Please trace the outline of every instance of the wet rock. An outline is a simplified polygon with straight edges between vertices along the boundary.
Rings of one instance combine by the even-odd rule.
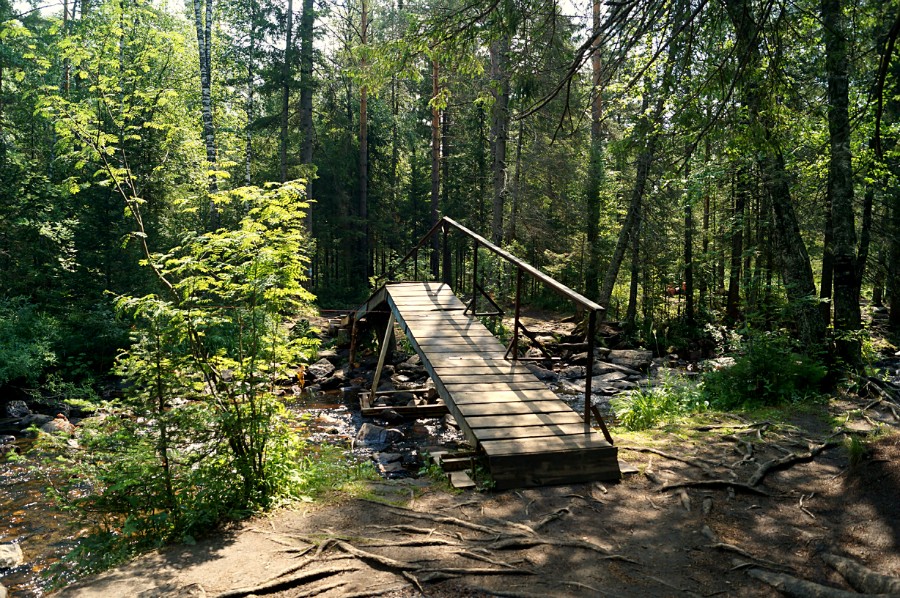
[[[368,423],[363,423],[353,442],[354,448],[368,448],[375,449],[382,448],[395,441],[401,440],[404,436],[399,430],[382,428],[383,427]]]
[[[61,434],[70,435],[75,433],[75,426],[62,414],[58,414],[54,419],[40,426],[40,431],[50,434]]]
[[[638,370],[644,370],[648,369],[653,358],[652,352],[647,350],[614,350],[609,353],[608,359],[612,363],[621,365]]]
[[[307,366],[306,372],[310,378],[317,380],[321,380],[332,376],[337,368],[328,360],[323,358],[311,365]]]
[[[338,369],[334,374],[322,380],[318,381],[318,384],[322,390],[332,390],[343,386],[346,384],[346,380],[344,372]]]
[[[24,562],[24,556],[21,548],[18,543],[4,543],[0,545],[0,569],[13,568],[23,564]]]
[[[526,363],[526,367],[540,380],[548,381],[557,380],[557,374],[550,370],[548,370],[537,365],[532,363]]]
[[[8,403],[6,407],[6,412],[9,417],[16,418],[23,418],[32,413],[25,401],[19,400],[13,400]]]
[[[0,447],[13,443],[16,439],[16,437],[11,435],[7,435],[3,434],[4,435],[0,435]]]

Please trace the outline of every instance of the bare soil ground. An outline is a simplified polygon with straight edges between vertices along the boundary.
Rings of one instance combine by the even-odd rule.
[[[371,483],[360,498],[339,498],[327,504],[307,504],[248,521],[193,546],[175,546],[61,590],[58,597],[131,596],[472,596],[780,596],[779,591],[749,575],[754,571],[779,572],[834,588],[851,588],[822,558],[828,552],[847,557],[882,574],[900,576],[900,438],[897,417],[887,405],[843,399],[783,422],[748,421],[737,417],[618,437],[620,457],[641,471],[617,483],[598,483],[508,491],[453,493],[442,484],[425,480],[402,480]],[[845,439],[851,432],[862,436],[866,450],[851,460]]]

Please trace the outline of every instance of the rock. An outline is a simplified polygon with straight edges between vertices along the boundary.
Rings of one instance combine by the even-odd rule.
[[[417,370],[422,368],[420,358],[417,354],[412,356],[408,359],[397,366],[398,371],[404,371]]]
[[[585,389],[583,381],[579,383],[564,379],[559,381],[555,393],[567,395],[574,395],[583,394]]]
[[[700,363],[699,367],[701,371],[716,371],[728,368],[735,364],[734,358],[728,356],[707,360]]]
[[[8,403],[6,407],[6,412],[10,418],[23,418],[31,414],[32,412],[24,401],[20,400],[13,400]]]
[[[0,446],[8,445],[9,444],[13,443],[16,439],[16,437],[11,435],[7,435],[3,434],[4,435],[0,435]]]
[[[41,414],[30,414],[21,420],[20,424],[23,430],[31,426],[40,427],[54,419],[50,416]]]
[[[588,361],[588,356],[587,352],[584,352],[573,355],[570,360],[573,364],[580,365],[586,365]]]
[[[614,350],[609,353],[608,358],[610,362],[616,364],[639,370],[646,370],[650,365],[653,358],[652,352],[648,350]]]
[[[0,569],[11,568],[17,567],[24,563],[24,556],[21,548],[18,543],[4,543],[0,545]]]
[[[398,430],[392,429],[388,429],[369,423],[363,423],[353,443],[354,448],[380,448],[403,438],[403,434]]]
[[[628,377],[625,373],[616,371],[611,372],[597,376],[593,379],[599,384],[605,384],[620,380],[624,380]]]
[[[58,414],[56,418],[40,426],[40,431],[50,434],[61,434],[70,435],[75,433],[75,426],[62,414]]]
[[[329,361],[323,358],[311,365],[307,366],[306,372],[311,379],[320,380],[330,377],[336,370],[335,366]]]
[[[615,372],[619,372],[627,375],[642,376],[641,372],[632,368],[622,365],[613,363],[601,362],[594,362],[592,369],[593,376],[601,376],[608,373]]]
[[[382,464],[387,464],[391,463],[398,462],[402,459],[402,455],[399,453],[390,452],[392,453],[377,453],[372,457],[377,463]]]
[[[526,367],[540,380],[555,380],[558,378],[557,374],[552,371],[548,370],[537,365],[532,363],[525,363]]]
[[[6,589],[1,583],[0,585],[0,598],[7,598],[8,594]]]
[[[405,471],[401,462],[397,462],[387,463],[377,463],[377,468],[382,475],[386,475],[398,473]]]
[[[559,378],[564,379],[573,379],[584,378],[586,374],[586,368],[581,366],[571,366],[560,370],[559,374]]]
[[[318,356],[320,360],[324,359],[336,366],[340,363],[340,359],[338,354],[336,350],[330,349],[327,349],[318,351]]]
[[[330,376],[324,379],[318,381],[318,384],[322,390],[332,390],[344,386],[346,383],[345,375],[343,371],[337,370]]]

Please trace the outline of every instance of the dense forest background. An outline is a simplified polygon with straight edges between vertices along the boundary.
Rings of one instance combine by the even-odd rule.
[[[68,379],[107,370],[128,339],[128,326],[115,316],[114,297],[158,292],[160,282],[147,267],[149,251],[164,255],[191,231],[231,226],[240,215],[214,198],[216,192],[305,178],[312,205],[305,218],[308,287],[325,307],[349,306],[366,295],[369,278],[385,271],[442,215],[449,215],[608,307],[607,320],[623,320],[635,343],[673,345],[704,336],[703,323],[723,323],[761,330],[787,327],[809,352],[837,345],[835,357],[856,364],[862,339],[859,298],[890,304],[891,326],[900,330],[899,62],[895,50],[900,21],[897,1],[667,0],[579,3],[513,1],[439,2],[197,0],[184,6],[135,0],[63,0],[62,6],[16,5],[0,1],[0,331],[0,382],[36,384],[55,371]],[[501,300],[512,292],[508,274],[485,259],[492,291]],[[538,307],[558,307],[554,298],[532,287],[526,301]],[[454,244],[456,278],[463,281],[468,251]]]

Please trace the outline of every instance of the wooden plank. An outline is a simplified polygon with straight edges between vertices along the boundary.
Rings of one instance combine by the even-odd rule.
[[[495,337],[466,337],[454,335],[414,335],[413,337],[421,347],[448,346],[456,346],[478,348],[488,351],[500,351],[505,353],[506,349]]]
[[[474,489],[476,486],[475,482],[470,478],[468,474],[463,471],[453,471],[448,474],[448,479],[453,487],[459,489]]]
[[[499,402],[456,404],[462,414],[468,422],[470,417],[483,416],[496,416],[557,413],[566,411],[574,413],[569,407],[560,401],[540,401],[520,402]]]
[[[526,438],[502,440],[494,440],[482,442],[481,446],[488,456],[539,453],[564,452],[583,449],[600,449],[612,447],[609,443],[599,435],[593,433],[589,435],[580,434],[544,438]]]
[[[571,410],[567,412],[561,412],[541,414],[529,414],[510,416],[488,416],[466,417],[466,423],[473,431],[477,437],[479,428],[492,428],[540,426],[574,424],[584,423],[579,415]]]
[[[517,383],[530,383],[536,380],[535,376],[529,372],[525,373],[508,373],[504,374],[482,373],[475,372],[467,373],[461,369],[442,369],[443,372],[450,372],[441,375],[440,380],[446,385],[464,384],[471,385],[499,382],[512,384]]]
[[[478,430],[478,441],[500,440],[521,438],[544,437],[551,437],[559,435],[566,435],[583,433],[583,423],[571,424],[501,428],[482,428]]]
[[[491,332],[483,328],[461,329],[454,327],[451,323],[441,322],[440,325],[432,326],[425,326],[413,323],[403,330],[407,331],[417,337],[444,337],[485,338],[496,338]]]
[[[472,383],[455,383],[445,384],[445,386],[456,399],[457,393],[468,392],[473,392],[482,393],[496,390],[498,384],[502,385],[506,389],[515,391],[540,390],[547,390],[547,387],[541,381],[533,380],[535,381],[513,382],[494,382]],[[521,399],[515,398],[509,400],[519,400]]]
[[[461,366],[476,366],[487,367],[499,365],[506,363],[513,364],[505,358],[504,353],[498,352],[465,353],[455,354],[442,354],[429,357],[428,361],[435,366],[441,365],[452,366],[456,365]],[[533,375],[531,379],[535,379]]]
[[[450,376],[457,376],[462,374],[475,375],[483,374],[504,375],[516,375],[529,376],[532,380],[535,377],[524,366],[512,365],[482,366],[476,366],[474,367],[461,364],[459,365],[447,365],[435,366],[435,373],[443,380],[445,375]]]
[[[532,403],[537,401],[542,402],[555,402],[572,412],[572,409],[551,391],[545,388],[534,390],[513,390],[498,384],[494,389],[487,391],[461,391],[454,392],[449,389],[453,397],[454,403],[459,405],[468,404],[507,402],[515,402]]]

